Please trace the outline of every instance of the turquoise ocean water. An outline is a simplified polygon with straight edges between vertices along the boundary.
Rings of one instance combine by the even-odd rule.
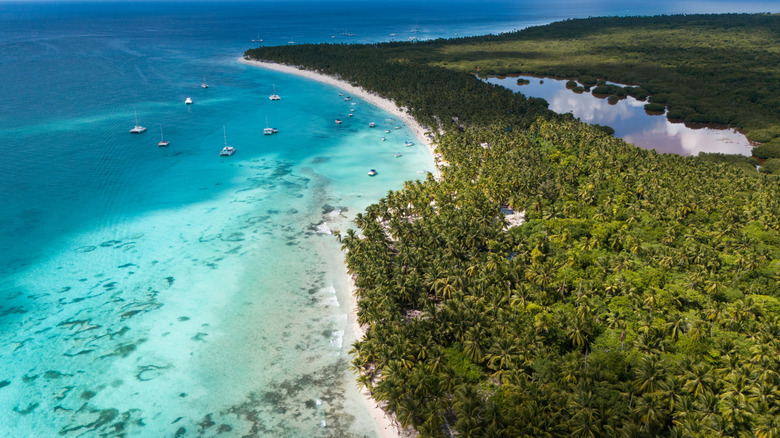
[[[576,16],[772,10],[772,3],[664,2],[638,8],[622,2],[330,2],[243,2],[238,3],[0,3],[0,282],[0,436],[29,437],[70,436],[375,436],[377,432],[350,375],[347,350],[354,339],[349,320],[349,293],[338,242],[322,230],[347,228],[354,214],[407,180],[425,177],[420,171],[432,167],[432,158],[421,146],[403,147],[413,134],[406,128],[386,134],[380,129],[398,124],[390,115],[358,100],[344,102],[334,87],[241,64],[237,60],[259,35],[267,45],[295,42],[367,42],[499,32]],[[218,157],[223,145],[223,125],[235,156]],[[131,136],[135,113],[148,132]],[[169,148],[157,148],[161,124]],[[263,137],[266,121],[280,133]],[[268,101],[274,84],[283,101]],[[370,167],[380,170],[376,178],[365,176]],[[199,88],[204,76],[210,88]]]

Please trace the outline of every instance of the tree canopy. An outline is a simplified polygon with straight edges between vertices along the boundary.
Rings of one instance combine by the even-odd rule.
[[[367,328],[365,338],[353,344],[353,364],[359,384],[367,386],[403,426],[413,426],[424,436],[514,437],[518,436],[639,437],[668,436],[704,437],[717,436],[771,437],[780,435],[777,417],[780,407],[780,190],[776,176],[759,173],[749,159],[712,154],[686,158],[637,148],[595,127],[547,110],[542,100],[524,98],[480,81],[471,74],[397,56],[397,50],[412,50],[397,43],[365,46],[307,45],[249,50],[245,56],[290,64],[339,76],[400,103],[421,122],[442,128],[436,135],[437,149],[447,163],[440,178],[406,183],[402,190],[392,191],[355,218],[356,229],[340,234],[349,271],[355,275],[359,322]],[[421,55],[449,43],[412,44]],[[523,211],[526,222],[511,228],[508,219]]]
[[[609,17],[568,20],[502,34],[453,39],[440,39],[415,43],[399,42],[349,47],[350,59],[381,58],[401,64],[438,66],[451,70],[489,75],[527,74],[572,79],[583,85],[583,91],[610,81],[629,85],[622,87],[611,85],[612,90],[595,90],[621,98],[630,95],[665,105],[669,110],[668,117],[692,123],[710,123],[730,125],[742,129],[751,140],[765,143],[780,135],[780,14],[722,14],[718,15],[681,15],[646,17]],[[306,45],[273,49],[259,48],[260,53],[288,54],[308,50]],[[349,70],[324,61],[318,67],[348,75]],[[329,50],[328,46],[318,45],[316,51],[321,55]],[[374,71],[380,77],[391,75],[392,71]],[[306,58],[313,62],[318,53],[310,53]]]

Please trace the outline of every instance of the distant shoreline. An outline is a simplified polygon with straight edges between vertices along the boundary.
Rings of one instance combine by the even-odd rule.
[[[354,86],[347,82],[334,77],[288,65],[264,61],[250,60],[243,57],[239,59],[242,63],[302,77],[335,86],[347,92],[352,96],[357,97],[397,117],[413,130],[418,141],[427,147],[434,159],[435,167],[434,176],[439,177],[440,173],[439,167],[443,164],[441,157],[436,151],[431,137],[424,134],[429,131],[415,119],[396,105],[394,101],[381,97],[362,88]],[[380,433],[382,438],[404,438],[418,435],[413,429],[400,430],[393,414],[387,413],[371,395],[367,388],[362,388],[361,393],[365,399],[368,408]],[[354,279],[346,273],[349,278],[353,329],[356,339],[361,340],[365,334],[364,329],[357,323],[357,304]]]

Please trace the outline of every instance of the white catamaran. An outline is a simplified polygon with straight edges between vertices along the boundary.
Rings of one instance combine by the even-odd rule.
[[[277,101],[281,100],[281,97],[276,93],[275,88],[275,82],[273,85],[273,93],[270,97],[269,95],[269,99],[273,101]]]
[[[147,128],[139,125],[138,123],[137,114],[135,107],[134,106],[135,122],[135,126],[130,131],[130,133],[135,134],[139,134],[145,132]]]
[[[223,125],[224,146],[220,153],[220,156],[230,156],[234,154],[235,150],[236,149],[232,147],[227,145],[225,125]]]
[[[162,126],[160,123],[161,139],[158,143],[158,147],[165,147],[169,146],[169,141],[166,141],[164,138],[163,133]]]

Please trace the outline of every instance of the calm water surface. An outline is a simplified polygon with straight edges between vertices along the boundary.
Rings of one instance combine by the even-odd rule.
[[[640,101],[630,96],[613,104],[608,103],[606,98],[599,98],[588,92],[577,94],[565,87],[566,80],[520,76],[518,77],[492,78],[484,79],[490,83],[500,85],[527,96],[544,98],[549,104],[549,108],[558,113],[571,113],[584,122],[610,126],[615,130],[615,136],[646,149],[653,149],[661,153],[673,153],[681,155],[696,155],[700,152],[751,155],[752,146],[744,135],[734,129],[692,128],[680,123],[672,123],[663,115],[650,115],[644,109],[645,101]],[[529,80],[531,84],[517,85],[518,78]]]

